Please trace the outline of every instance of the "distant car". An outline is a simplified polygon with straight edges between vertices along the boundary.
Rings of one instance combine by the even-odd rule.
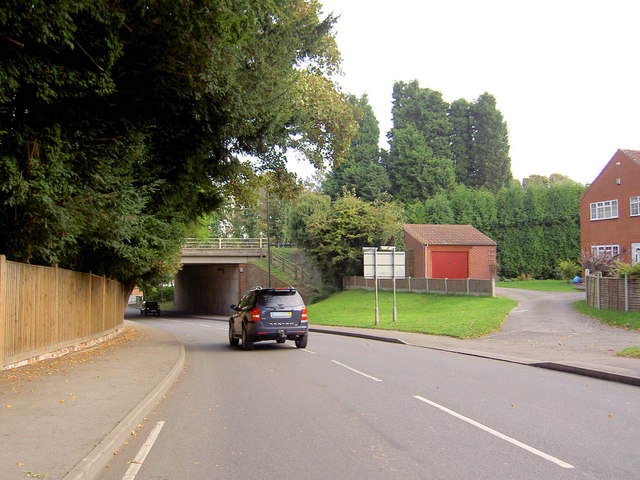
[[[238,305],[230,305],[235,312],[229,319],[229,341],[232,346],[237,346],[241,339],[243,350],[252,350],[254,342],[269,340],[274,340],[279,343],[283,343],[287,340],[293,340],[297,348],[306,348],[308,340],[308,329],[307,308],[299,292],[294,288],[267,288],[257,287],[246,292]]]
[[[158,316],[160,316],[160,312],[161,312],[159,304],[156,302],[149,301],[144,301],[140,310],[141,315],[149,315],[154,314]]]

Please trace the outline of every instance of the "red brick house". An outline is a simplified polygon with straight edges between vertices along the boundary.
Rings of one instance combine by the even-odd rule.
[[[640,263],[640,151],[622,149],[617,151],[580,199],[580,212],[581,246],[583,252],[590,252],[595,255],[609,254],[626,263]]]
[[[493,279],[497,278],[496,242],[470,225],[457,225],[403,224],[407,256],[406,275],[417,278],[442,278],[457,279],[461,278],[484,279]]]

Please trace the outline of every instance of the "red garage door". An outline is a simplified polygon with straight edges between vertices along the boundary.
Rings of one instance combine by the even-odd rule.
[[[432,254],[432,278],[444,278],[457,279],[468,278],[468,252],[464,251],[434,251]]]

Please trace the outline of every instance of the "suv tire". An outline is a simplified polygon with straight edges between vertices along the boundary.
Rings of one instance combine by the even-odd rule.
[[[297,348],[306,348],[308,341],[308,332],[301,337],[295,340],[295,344]]]
[[[239,343],[239,339],[233,336],[233,332],[232,323],[231,321],[229,324],[229,342],[231,346],[237,346]]]
[[[245,326],[243,324],[242,335],[242,349],[245,350],[252,350],[253,348],[253,341],[249,341]]]

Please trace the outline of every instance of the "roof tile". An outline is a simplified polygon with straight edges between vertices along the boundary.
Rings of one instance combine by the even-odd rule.
[[[640,151],[636,150],[621,149],[621,150],[626,156],[632,160],[637,164],[640,165]]]
[[[470,225],[446,225],[424,224],[403,224],[404,230],[418,241],[427,245],[498,245],[490,238]]]

